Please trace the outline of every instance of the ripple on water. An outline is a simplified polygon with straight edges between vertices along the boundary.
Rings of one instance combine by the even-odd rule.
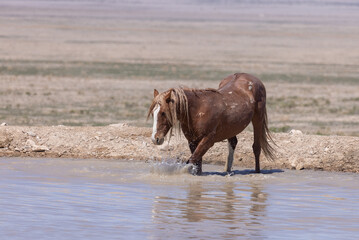
[[[0,163],[0,207],[2,211],[0,218],[0,232],[3,238],[9,239],[13,236],[23,239],[41,239],[41,236],[50,236],[54,238],[109,239],[125,236],[129,239],[186,239],[190,238],[221,239],[235,239],[241,236],[245,239],[263,239],[281,237],[285,239],[358,239],[359,235],[357,228],[359,221],[357,214],[359,210],[359,175],[355,174],[307,171],[273,170],[263,170],[261,174],[254,174],[253,170],[235,170],[230,175],[222,171],[224,166],[203,165],[203,176],[195,176],[190,173],[191,166],[174,160],[154,162],[110,160],[1,158]]]

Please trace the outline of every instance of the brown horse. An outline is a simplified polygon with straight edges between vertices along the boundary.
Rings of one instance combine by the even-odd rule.
[[[200,175],[202,172],[202,156],[215,144],[213,143],[228,139],[228,143],[229,153],[225,167],[225,171],[230,172],[232,167],[234,151],[237,144],[237,139],[236,135],[243,131],[251,121],[253,125],[254,137],[253,150],[255,158],[255,172],[260,174],[260,154],[262,149],[267,158],[274,159],[274,150],[268,140],[273,141],[269,132],[267,123],[266,102],[266,91],[262,82],[255,77],[244,73],[237,73],[222,80],[218,89],[206,89],[172,88],[160,94],[155,88],[154,93],[154,98],[148,113],[148,119],[152,113],[154,119],[153,126],[152,140],[154,144],[160,145],[164,142],[164,138],[169,131],[171,136],[173,128],[177,127],[181,129],[188,142],[192,154],[187,163],[191,163],[196,166],[195,170],[195,174]]]

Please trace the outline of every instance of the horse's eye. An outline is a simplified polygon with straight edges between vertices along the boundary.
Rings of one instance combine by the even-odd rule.
[[[165,116],[165,112],[162,112],[161,115],[164,116]]]

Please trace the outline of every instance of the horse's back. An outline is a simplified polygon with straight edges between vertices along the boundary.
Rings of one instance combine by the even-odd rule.
[[[223,88],[225,88],[229,86],[235,86],[239,87],[249,82],[250,82],[254,85],[258,85],[259,86],[264,84],[259,79],[252,75],[245,73],[236,73],[231,75],[230,75],[225,78],[220,82],[219,86],[219,90]]]
[[[256,96],[257,88],[261,88],[263,85],[260,80],[248,74],[243,73],[231,75],[221,81],[219,88],[216,90],[195,90],[197,91],[188,90],[186,94],[188,98],[191,123],[192,127],[196,130],[196,136],[201,136],[212,131],[211,129],[216,128],[216,134],[215,141],[221,141],[232,137],[244,130],[247,125],[251,122],[255,112],[256,106]]]
[[[237,73],[227,77],[220,82],[218,90],[224,94],[235,91],[238,93],[245,94],[250,97],[250,101],[254,101],[257,102],[265,100],[266,94],[265,88],[261,80],[260,80],[254,76],[246,73]]]

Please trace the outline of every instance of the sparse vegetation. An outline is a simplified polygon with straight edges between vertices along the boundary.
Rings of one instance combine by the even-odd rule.
[[[291,127],[287,125],[279,127],[270,127],[270,131],[278,133],[280,132],[284,132],[285,133],[290,131],[291,129]]]
[[[139,126],[150,126],[151,121],[146,122],[146,114],[155,88],[161,91],[180,85],[198,88],[217,88],[220,80],[234,72],[248,72],[260,78],[266,86],[269,124],[273,132],[285,132],[291,129],[299,129],[306,133],[359,135],[359,94],[357,90],[359,83],[359,52],[349,50],[359,39],[358,31],[353,31],[357,25],[357,21],[350,22],[344,11],[339,14],[347,21],[338,34],[336,24],[328,23],[328,18],[317,21],[317,16],[308,16],[305,21],[318,23],[315,29],[304,23],[301,15],[289,22],[281,15],[282,23],[277,24],[278,15],[264,15],[260,25],[253,25],[255,16],[227,15],[195,15],[211,21],[198,21],[192,18],[187,21],[172,18],[168,22],[168,16],[151,16],[143,17],[141,8],[133,12],[135,21],[121,15],[111,18],[101,9],[97,12],[99,19],[84,15],[80,21],[69,21],[69,12],[45,1],[41,1],[47,8],[39,9],[35,6],[27,8],[4,6],[0,11],[7,12],[10,7],[12,16],[10,26],[6,15],[1,24],[0,65],[0,114],[2,121],[12,125],[105,125],[118,122],[126,122]],[[24,19],[25,14],[31,14],[32,18]],[[14,36],[14,28],[20,34]],[[310,36],[310,38],[301,38],[297,36]]]
[[[237,70],[225,70],[208,66],[196,66],[184,64],[140,63],[112,62],[87,62],[73,61],[65,62],[61,61],[19,60],[0,60],[0,74],[4,75],[23,76],[45,76],[60,77],[83,78],[104,78],[127,79],[146,79],[169,80],[176,80],[180,79],[185,80],[218,80],[236,71]]]
[[[173,64],[165,63],[140,63],[118,62],[69,61],[27,60],[10,60],[0,59],[0,75],[27,76],[34,76],[84,78],[104,78],[127,79],[145,79],[168,80],[219,80],[232,73],[238,72],[237,68],[223,70],[223,68],[206,65]],[[359,84],[359,78],[348,76],[325,76],[301,74],[258,73],[257,76],[265,82],[308,83],[322,84],[326,83]]]

